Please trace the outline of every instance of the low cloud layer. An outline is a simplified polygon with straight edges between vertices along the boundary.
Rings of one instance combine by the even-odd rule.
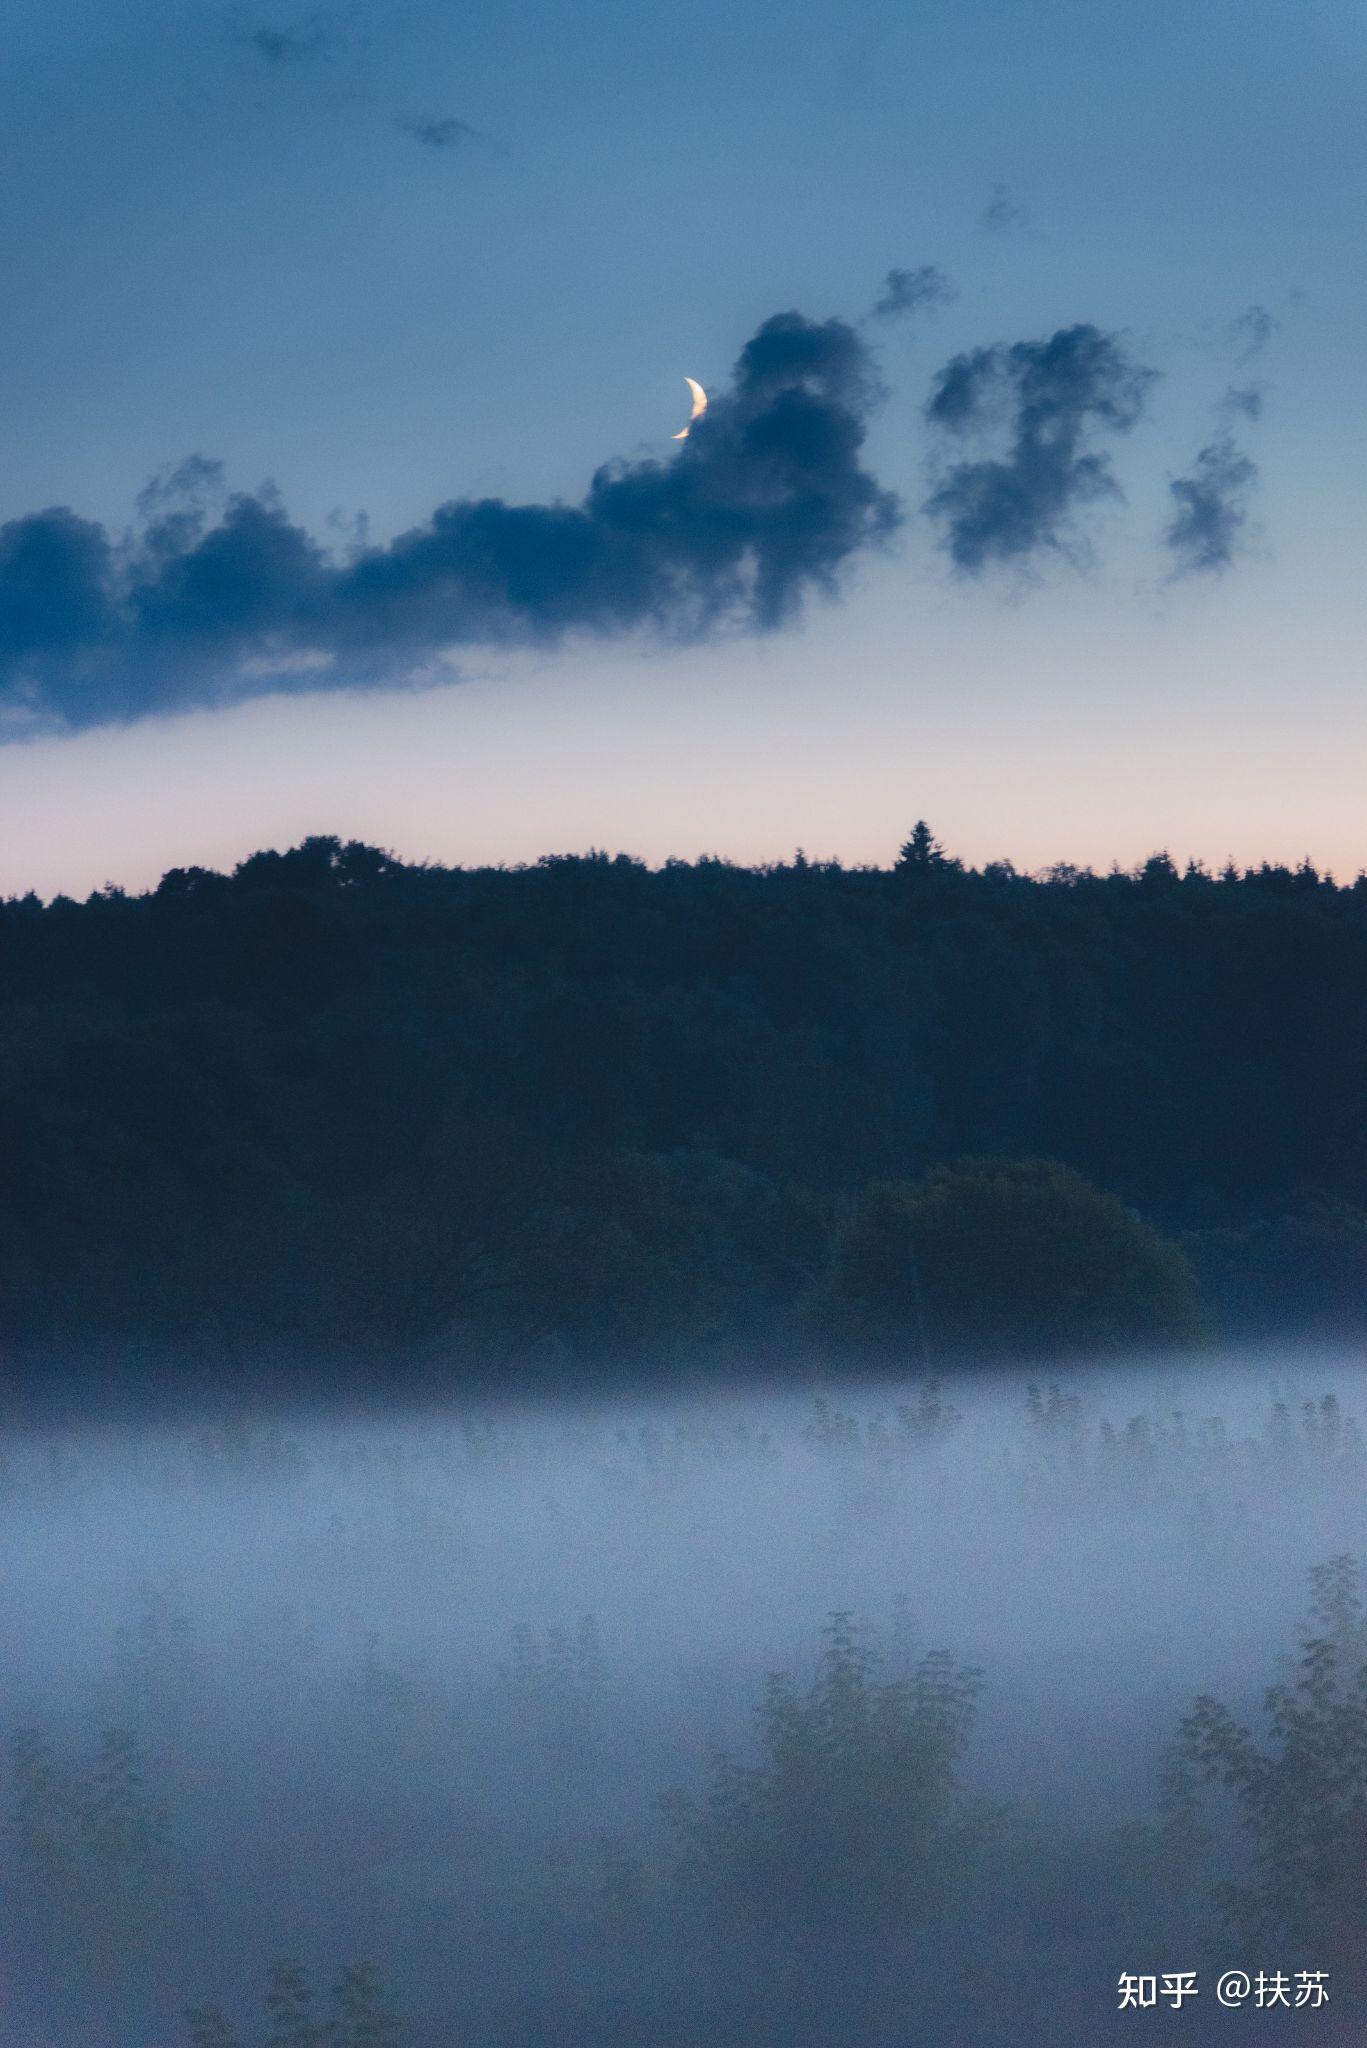
[[[195,456],[140,495],[138,530],[125,539],[61,506],[0,525],[0,733],[84,727],[236,699],[266,690],[409,683],[449,649],[476,644],[552,643],[575,630],[606,634],[645,626],[679,639],[728,628],[770,629],[793,617],[812,593],[833,593],[849,560],[893,531],[901,508],[861,462],[867,417],[879,394],[865,342],[842,320],[815,323],[792,311],[769,318],[741,351],[731,381],[669,459],[612,462],[597,471],[579,505],[453,499],[387,546],[360,546],[338,559],[290,519],[273,490],[225,495],[220,465]]]
[[[941,530],[941,542],[960,571],[977,575],[996,564],[1024,564],[1044,552],[1075,552],[1079,543],[1075,517],[1085,505],[1120,494],[1107,457],[1094,446],[1100,434],[1126,434],[1140,419],[1155,373],[1133,360],[1120,337],[1082,323],[1055,333],[1050,339],[977,349],[954,357],[940,373],[926,411],[928,422],[950,442],[994,435],[1005,442],[1005,452],[945,464],[925,510]]]
[[[1190,473],[1173,480],[1168,487],[1175,507],[1164,537],[1173,562],[1173,576],[1218,573],[1228,568],[1238,554],[1248,522],[1247,498],[1259,475],[1254,461],[1238,447],[1229,433],[1221,433],[1199,451]]]

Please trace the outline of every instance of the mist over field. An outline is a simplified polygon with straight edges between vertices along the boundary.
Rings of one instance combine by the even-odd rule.
[[[1060,2042],[1153,2038],[1338,2038],[1339,2010],[1222,2012],[1215,1974],[1352,1968],[1314,1878],[1199,1787],[1200,1736],[1178,1730],[1198,1694],[1212,1694],[1260,1734],[1265,1688],[1296,1676],[1314,1569],[1367,1549],[1359,1358],[1354,1352],[1237,1356],[788,1392],[261,1413],[160,1423],[12,1428],[4,1462],[3,1729],[9,1752],[4,2040],[68,2048],[311,2042],[347,1970],[343,2042],[595,2044]],[[1117,2011],[1120,1973],[1200,1970],[1204,1994],[1174,2015]],[[1221,1919],[1216,1886],[1265,1878],[1265,1933]],[[1350,1572],[1318,1584],[1346,1650],[1361,1646]],[[1316,1883],[1320,1954],[1296,1927],[1296,1886]]]

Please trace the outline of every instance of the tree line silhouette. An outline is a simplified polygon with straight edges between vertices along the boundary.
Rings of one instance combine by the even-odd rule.
[[[749,868],[712,857],[651,868],[624,855],[549,856],[520,868],[444,869],[327,836],[249,857],[230,874],[177,868],[150,892],[0,903],[0,1337],[13,1369],[42,1381],[46,1357],[96,1356],[153,1379],[171,1357],[245,1372],[256,1358],[349,1360],[362,1377],[417,1360],[454,1372],[517,1367],[555,1378],[607,1364],[827,1355],[925,1363],[1187,1341],[1200,1335],[1360,1335],[1367,1324],[1367,877],[1343,886],[1310,866],[1179,870],[1162,854],[1132,871],[973,869],[950,857],[921,822],[889,870],[806,859]]]

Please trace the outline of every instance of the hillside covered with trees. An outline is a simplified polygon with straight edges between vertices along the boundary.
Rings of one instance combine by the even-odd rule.
[[[919,824],[890,870],[805,860],[752,869],[709,858],[651,869],[626,855],[548,856],[532,867],[465,870],[413,864],[329,837],[250,857],[231,874],[174,869],[153,892],[0,904],[0,1334],[11,1370],[38,1377],[57,1354],[154,1374],[173,1358],[248,1372],[255,1360],[344,1361],[358,1374],[586,1371],[812,1358],[926,1365],[1234,1337],[1363,1335],[1367,1316],[1367,880],[1343,886],[1305,866],[1181,873],[1161,854],[1133,873],[963,867]]]

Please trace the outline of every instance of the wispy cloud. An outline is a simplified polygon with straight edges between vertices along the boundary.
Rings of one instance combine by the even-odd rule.
[[[870,317],[887,319],[899,317],[952,301],[957,295],[955,287],[937,266],[926,264],[913,269],[892,269],[886,275],[881,296],[873,308]]]
[[[324,51],[327,39],[321,26],[315,24],[305,29],[289,28],[272,25],[261,25],[243,32],[241,40],[272,65],[287,65],[319,55]]]
[[[424,147],[434,151],[452,151],[486,139],[479,130],[457,117],[448,116],[434,119],[411,119],[399,121],[400,129]]]
[[[1265,389],[1258,384],[1242,387],[1229,387],[1215,408],[1217,417],[1226,420],[1240,419],[1255,422],[1261,419],[1266,403]]]
[[[1240,361],[1250,361],[1259,356],[1279,330],[1280,324],[1274,315],[1260,305],[1253,305],[1229,324],[1227,332],[1229,340],[1238,351]]]
[[[980,217],[980,225],[990,232],[1001,233],[1028,226],[1030,217],[1027,210],[1014,197],[1006,184],[999,182],[993,185],[991,196]]]

